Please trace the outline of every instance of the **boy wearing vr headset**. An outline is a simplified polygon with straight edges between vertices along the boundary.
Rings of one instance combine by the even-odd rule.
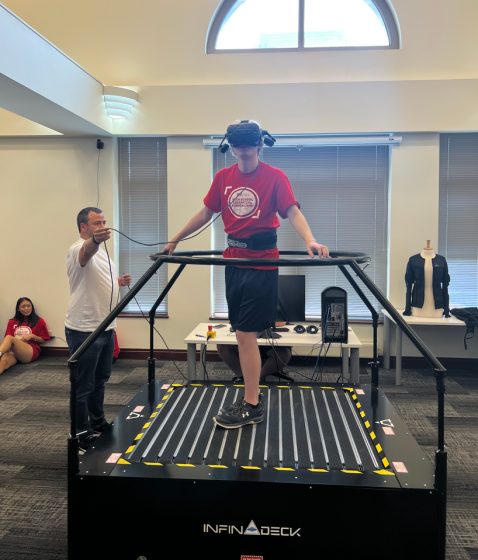
[[[276,140],[254,121],[240,121],[229,126],[219,148],[224,153],[230,146],[237,163],[217,173],[205,198],[203,208],[189,220],[164,248],[164,253],[172,253],[179,242],[208,223],[215,213],[221,213],[225,231],[228,236],[228,246],[222,255],[226,258],[279,259],[276,231],[280,224],[277,213],[284,219],[288,218],[294,228],[304,241],[309,256],[329,257],[328,248],[316,241],[305,218],[300,209],[287,176],[279,169],[260,161],[259,156],[264,143],[271,147]],[[241,369],[244,377],[245,389],[243,398],[222,410],[214,418],[215,423],[224,428],[238,428],[247,424],[260,423],[264,418],[263,406],[259,396],[261,360],[256,333],[274,326],[277,306],[277,285],[278,269],[274,266],[226,266],[225,273],[227,303],[231,325],[236,332]]]

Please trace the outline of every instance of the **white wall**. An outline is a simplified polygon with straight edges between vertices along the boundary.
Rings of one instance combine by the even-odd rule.
[[[68,290],[65,261],[68,248],[78,237],[75,217],[80,209],[97,203],[97,157],[96,140],[52,137],[45,139],[0,138],[1,216],[1,228],[3,240],[3,254],[1,258],[0,324],[4,324],[13,314],[17,297],[26,296],[32,299],[38,311],[45,318],[52,333],[64,338],[63,323],[68,297]],[[113,190],[112,141],[105,138],[105,148],[101,154],[100,167],[100,204],[108,217],[113,215]],[[56,340],[53,345],[66,346],[64,341]]]
[[[312,133],[334,133],[454,131],[478,130],[478,112],[475,107],[478,96],[478,79],[466,80],[444,80],[359,81],[353,82],[246,84],[197,86],[140,87],[139,92],[141,101],[134,119],[126,123],[119,134],[153,135],[159,133],[173,135],[222,133],[225,125],[239,118],[257,118],[269,131],[283,134]],[[281,60],[275,62],[282,68]]]
[[[102,83],[135,86],[140,92],[140,106],[132,119],[111,127],[114,135],[165,135],[168,139],[168,220],[171,235],[199,208],[211,178],[211,154],[202,148],[200,136],[222,133],[227,123],[237,118],[257,118],[273,133],[341,133],[392,132],[403,136],[402,146],[392,149],[390,204],[390,298],[397,307],[403,306],[405,289],[403,278],[407,258],[420,250],[427,238],[437,247],[438,227],[438,133],[446,131],[478,131],[478,45],[474,29],[478,14],[477,0],[420,0],[392,0],[400,25],[402,42],[400,50],[361,50],[227,54],[206,55],[204,50],[207,28],[219,0],[160,2],[146,2],[144,10],[132,15],[125,0],[118,0],[113,25],[108,5],[89,0],[74,3],[7,1],[3,3]],[[0,324],[5,323],[19,294],[31,296],[55,334],[61,333],[68,294],[64,262],[67,247],[76,238],[75,217],[80,207],[96,204],[96,138],[40,137],[52,132],[0,111],[0,216],[4,241],[1,262]],[[170,318],[156,322],[171,348],[184,348],[183,339],[196,321],[204,320],[210,311],[209,272],[204,266],[183,272],[170,296]],[[101,153],[101,206],[116,225],[116,160],[112,140],[105,139],[105,148]],[[125,348],[148,347],[148,326],[143,319],[119,319],[120,344]],[[465,354],[457,328],[451,336],[433,331],[431,349],[441,356],[473,357],[478,355],[476,342]],[[209,231],[182,247],[200,249],[209,247]],[[371,329],[360,325],[356,329],[363,341],[370,341]],[[54,344],[62,347],[65,342],[55,339]]]
[[[25,295],[31,297],[55,336],[63,337],[63,321],[68,298],[65,258],[68,247],[77,238],[76,215],[80,208],[97,203],[96,178],[97,152],[95,139],[40,138],[34,139],[4,139],[0,140],[0,164],[2,184],[2,232],[10,241],[4,245],[2,259],[2,288],[0,292],[0,325],[12,315],[16,298]],[[403,278],[408,257],[421,249],[427,238],[437,245],[438,213],[438,134],[404,134],[402,145],[392,149],[391,182],[390,299],[397,308],[403,306],[405,290]],[[202,147],[201,137],[172,138],[168,142],[168,224],[170,235],[178,230],[189,217],[200,208],[211,179],[211,154]],[[196,266],[186,268],[171,292],[169,300],[170,318],[157,320],[156,325],[171,349],[186,349],[183,340],[197,322],[207,320],[210,310],[209,267]],[[111,140],[105,139],[105,148],[100,155],[100,204],[111,224],[115,227],[115,195],[116,159]],[[463,349],[461,329],[426,332],[426,342],[437,355],[453,357],[477,357],[476,345],[473,340],[467,353]],[[122,348],[148,348],[148,325],[144,319],[120,318],[118,328],[120,344]],[[197,238],[179,245],[181,250],[209,249],[210,235],[207,230]],[[365,344],[370,344],[372,334],[370,326],[358,325],[356,331]],[[415,350],[405,343],[405,355],[419,355]],[[65,347],[64,340],[56,339],[51,345]],[[366,347],[361,355],[371,356],[370,347]],[[160,349],[164,347],[157,336],[156,343]]]
[[[403,308],[405,304],[405,287],[404,276],[408,257],[419,252],[430,238],[432,247],[438,248],[439,168],[439,134],[424,134],[405,135],[401,145],[392,149],[390,183],[389,215],[390,233],[389,243],[390,249],[390,258],[389,299],[397,307]]]
[[[219,0],[160,2],[149,0],[133,13],[127,0],[116,0],[114,15],[108,3],[99,4],[94,0],[70,3],[47,0],[32,3],[21,0],[3,0],[5,5],[101,83],[134,87],[139,92],[140,106],[135,118],[119,126],[108,128],[115,134],[194,134],[219,133],[230,119],[249,116],[253,107],[258,118],[271,129],[284,133],[327,132],[478,130],[476,103],[478,92],[478,44],[475,35],[478,7],[476,0],[419,0],[390,0],[400,25],[401,49],[328,49],[303,52],[282,52],[205,54],[205,42],[209,25]],[[72,91],[70,81],[65,87],[63,66],[47,64],[48,71],[36,89],[46,94],[53,87],[50,101],[59,103],[94,123],[107,126],[98,114],[102,105],[101,95],[86,108],[84,102],[92,96],[89,89]],[[10,33],[5,35],[6,47],[0,52],[0,73],[14,77],[23,67],[22,80],[27,83],[44,61],[35,62],[36,51],[15,43],[17,35],[9,42]],[[0,135],[17,135],[18,125],[0,115]],[[24,64],[17,68],[15,56],[8,57],[9,52],[22,52]],[[22,113],[35,120],[31,101]],[[40,111],[37,121],[46,125],[44,112]],[[0,96],[0,106],[7,107],[4,91]],[[37,126],[29,134],[38,134]],[[63,110],[62,120],[68,119]]]
[[[335,82],[478,79],[476,28],[478,17],[478,2],[474,0],[389,0],[398,18],[401,36],[401,50],[327,50],[302,53],[290,52],[206,55],[205,48],[207,30],[220,0],[141,0],[133,10],[130,0],[117,0],[113,3],[84,0],[80,2],[5,0],[1,2],[103,83],[111,85],[186,86],[191,85],[256,84],[323,82]]]

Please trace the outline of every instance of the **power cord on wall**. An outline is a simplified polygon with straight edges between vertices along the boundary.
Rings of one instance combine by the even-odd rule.
[[[97,185],[97,200],[96,207],[99,208],[100,194],[99,182],[100,160],[100,152],[104,147],[104,143],[102,140],[98,139],[97,138],[96,145],[98,152],[96,181]]]

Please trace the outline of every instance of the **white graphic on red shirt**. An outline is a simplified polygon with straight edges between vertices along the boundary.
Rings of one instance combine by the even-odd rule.
[[[14,327],[14,336],[16,337],[20,337],[26,335],[33,333],[32,332],[31,328],[27,325],[19,325]]]
[[[233,215],[238,218],[247,218],[254,214],[259,205],[259,200],[257,194],[249,188],[245,187],[240,187],[231,192],[228,198],[228,207]]]

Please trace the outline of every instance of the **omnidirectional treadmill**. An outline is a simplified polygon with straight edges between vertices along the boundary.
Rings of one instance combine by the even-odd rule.
[[[69,439],[69,559],[107,558],[141,560],[176,558],[254,560],[380,558],[444,558],[446,507],[446,452],[443,445],[443,367],[357,265],[369,258],[361,254],[333,254],[332,260],[301,260],[301,264],[334,261],[365,302],[364,293],[345,267],[350,266],[397,321],[433,366],[438,381],[439,443],[435,465],[429,462],[379,386],[376,340],[377,314],[370,305],[375,339],[371,385],[314,383],[270,384],[260,386],[265,414],[264,422],[229,431],[215,425],[212,418],[223,408],[243,396],[243,386],[229,382],[192,382],[185,384],[165,384],[156,380],[152,344],[148,370],[148,381],[115,419],[113,432],[99,437],[96,444],[80,457],[76,438]],[[72,381],[77,359],[165,261],[181,264],[150,312],[150,326],[154,321],[154,312],[187,264],[217,264],[226,260],[210,252],[158,256],[153,266],[69,361]],[[93,519],[101,519],[94,546],[88,537]],[[296,262],[301,253],[289,252],[294,258],[280,258],[280,266]]]

